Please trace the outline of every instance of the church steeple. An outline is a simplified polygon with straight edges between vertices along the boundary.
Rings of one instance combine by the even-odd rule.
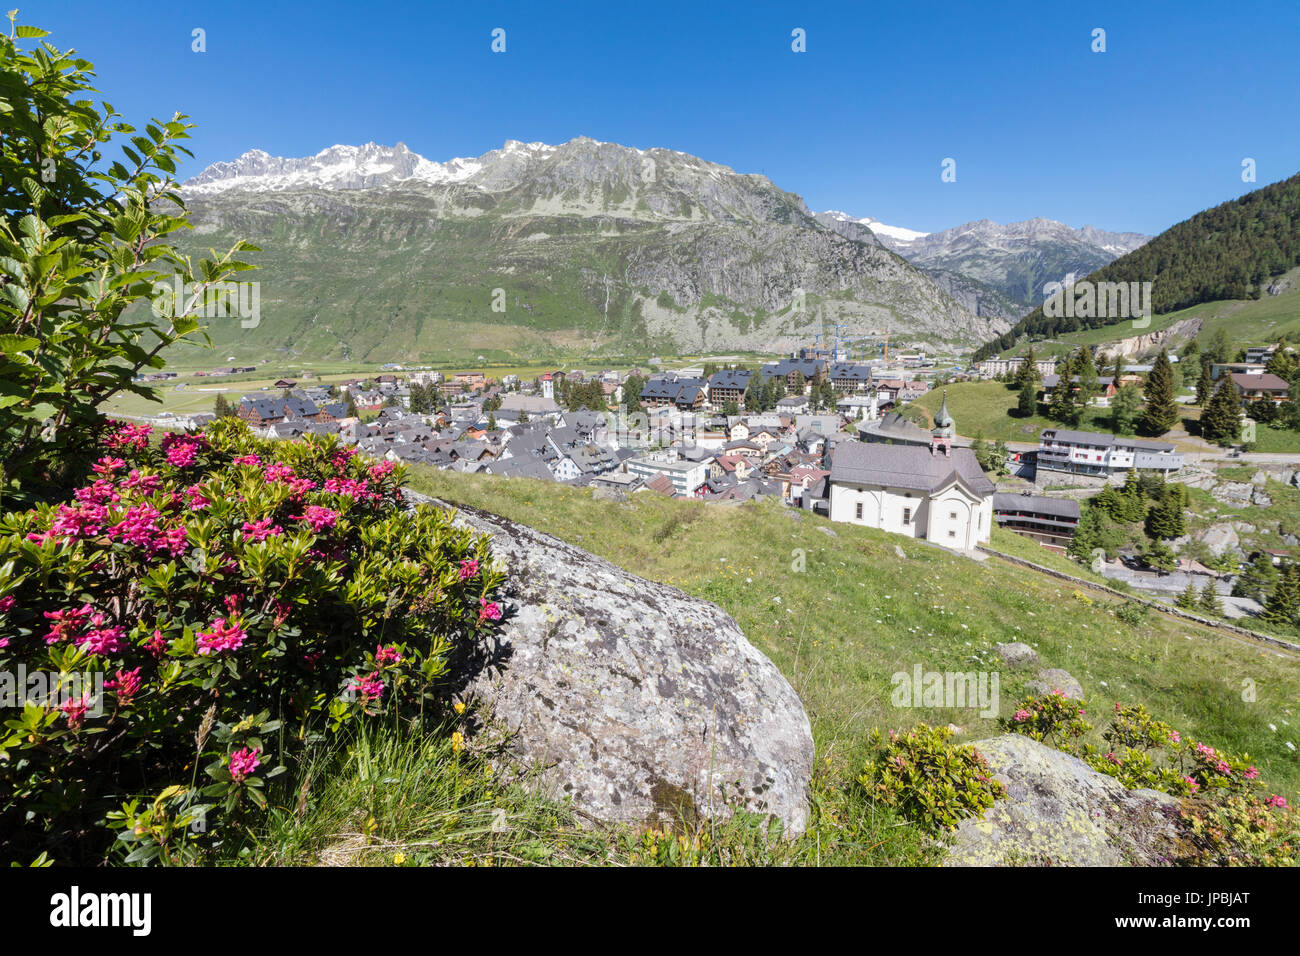
[[[935,427],[931,430],[932,438],[930,448],[932,455],[941,449],[946,457],[950,457],[950,449],[951,441],[955,434],[955,423],[948,409],[945,388],[939,411],[935,415]]]

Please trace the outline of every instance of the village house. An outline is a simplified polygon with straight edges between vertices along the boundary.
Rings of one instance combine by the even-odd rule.
[[[830,366],[827,374],[827,378],[836,390],[845,394],[862,394],[868,392],[871,388],[871,367],[867,364],[844,362],[838,362]]]
[[[797,388],[797,381],[801,376],[805,384],[820,384],[824,379],[830,363],[825,359],[791,358],[762,366],[766,377],[784,377],[788,389],[802,391]]]
[[[750,378],[753,373],[748,370],[741,369],[737,370],[724,370],[716,372],[708,379],[708,401],[716,407],[721,407],[731,400],[738,403],[743,402],[745,392]]]
[[[1052,550],[1064,552],[1072,540],[1080,518],[1080,506],[1077,500],[1066,498],[1056,498],[1024,493],[995,493],[993,500],[994,519],[997,525],[1032,539]]]
[[[1021,356],[1006,358],[995,358],[979,362],[975,365],[975,369],[980,376],[986,378],[995,378],[1009,373],[1018,374],[1026,359]],[[1051,359],[1035,360],[1035,366],[1040,378],[1045,378],[1056,373],[1056,359]]]
[[[1266,372],[1251,372],[1249,373],[1228,373],[1231,381],[1243,402],[1250,402],[1265,399],[1279,405],[1289,399],[1289,383],[1279,376]]]
[[[1183,467],[1183,455],[1170,443],[1065,429],[1051,428],[1043,430],[1036,458],[1037,469],[1104,477],[1130,469],[1159,471],[1168,475]]]
[[[244,396],[236,412],[237,416],[252,426],[261,427],[286,421],[319,421],[321,412],[314,403],[296,397],[282,398],[266,398],[254,396]]]
[[[1104,406],[1108,404],[1110,399],[1114,397],[1117,391],[1114,378],[1109,376],[1098,376],[1097,381],[1098,391],[1092,400],[1094,404]],[[1043,377],[1043,398],[1044,402],[1050,402],[1054,391],[1059,384],[1060,376],[1053,374]],[[1071,380],[1072,384],[1072,390],[1077,391],[1079,386],[1079,376],[1073,376]]]

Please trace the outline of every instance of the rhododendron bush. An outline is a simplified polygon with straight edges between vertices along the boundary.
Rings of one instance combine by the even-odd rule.
[[[41,851],[72,863],[102,857],[113,840],[129,860],[182,861],[266,804],[265,784],[306,746],[380,713],[414,723],[441,719],[449,654],[501,618],[493,593],[505,577],[490,561],[486,537],[453,525],[449,511],[427,505],[408,510],[400,494],[401,468],[361,458],[331,437],[274,443],[253,438],[241,421],[226,418],[200,434],[167,434],[157,442],[145,426],[112,423],[104,430],[92,480],[67,501],[0,517],[0,674],[63,674],[63,691],[8,710],[0,737],[0,846],[5,857],[27,862]],[[82,692],[66,693],[78,674],[95,675]]]

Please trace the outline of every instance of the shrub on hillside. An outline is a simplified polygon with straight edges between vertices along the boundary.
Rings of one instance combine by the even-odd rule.
[[[491,566],[486,537],[452,525],[449,512],[435,507],[404,508],[394,463],[365,461],[330,437],[276,444],[252,438],[243,422],[226,418],[202,434],[169,434],[154,444],[147,426],[114,424],[105,430],[93,480],[65,502],[0,517],[0,675],[52,675],[46,688],[16,687],[25,700],[0,731],[0,856],[26,861],[46,849],[58,861],[83,862],[103,857],[115,827],[131,861],[186,862],[222,829],[266,805],[263,787],[303,746],[381,712],[414,723],[441,717],[437,688],[454,644],[469,640],[501,615],[492,597],[504,576]]]
[[[927,833],[936,834],[955,828],[965,817],[979,817],[1006,793],[1004,786],[992,776],[986,760],[974,747],[951,743],[952,730],[922,724],[901,735],[891,731],[887,739],[875,732],[873,738],[874,754],[857,780],[858,794],[896,809]]]
[[[1080,740],[1092,727],[1081,719],[1086,707],[1082,701],[1068,700],[1058,693],[1022,701],[1006,727],[1053,745],[1084,760],[1095,770],[1113,777],[1128,789],[1149,788],[1185,798],[1181,815],[1188,832],[1190,851],[1180,862],[1196,865],[1294,865],[1300,848],[1300,818],[1281,795],[1265,796],[1258,783],[1259,773],[1247,754],[1232,755],[1202,742],[1187,740],[1167,723],[1154,719],[1143,706],[1116,703],[1113,716],[1101,735],[1105,747]]]

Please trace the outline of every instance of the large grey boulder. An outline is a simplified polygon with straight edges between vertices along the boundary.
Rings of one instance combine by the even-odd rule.
[[[1154,790],[1129,791],[1113,778],[1092,769],[1084,761],[1018,734],[1010,734],[972,745],[986,757],[995,778],[1005,785],[1008,793],[979,819],[967,818],[957,828],[943,864],[950,866],[1028,865],[1114,866],[1119,865],[1167,865],[1179,855],[1178,799]]]
[[[1213,488],[1210,493],[1217,500],[1225,504],[1242,506],[1249,505],[1256,490],[1254,486],[1247,482],[1236,482],[1228,481],[1220,484]]]
[[[1025,689],[1028,693],[1038,696],[1052,693],[1059,689],[1067,699],[1083,699],[1083,691],[1079,682],[1067,670],[1056,668],[1046,668],[1038,671],[1036,680],[1026,682]]]
[[[772,662],[751,645],[733,619],[715,605],[639,577],[585,551],[504,518],[457,505],[457,521],[491,535],[492,554],[507,570],[502,627],[486,650],[458,664],[461,697],[484,704],[494,722],[510,730],[509,751],[518,762],[541,769],[533,784],[601,821],[673,823],[689,818],[728,814],[735,805],[780,818],[790,836],[806,829],[814,748],[809,721],[797,695]]]
[[[1039,658],[1035,650],[1023,641],[997,645],[997,653],[1004,663],[1013,668],[1033,666],[1038,663]]]

